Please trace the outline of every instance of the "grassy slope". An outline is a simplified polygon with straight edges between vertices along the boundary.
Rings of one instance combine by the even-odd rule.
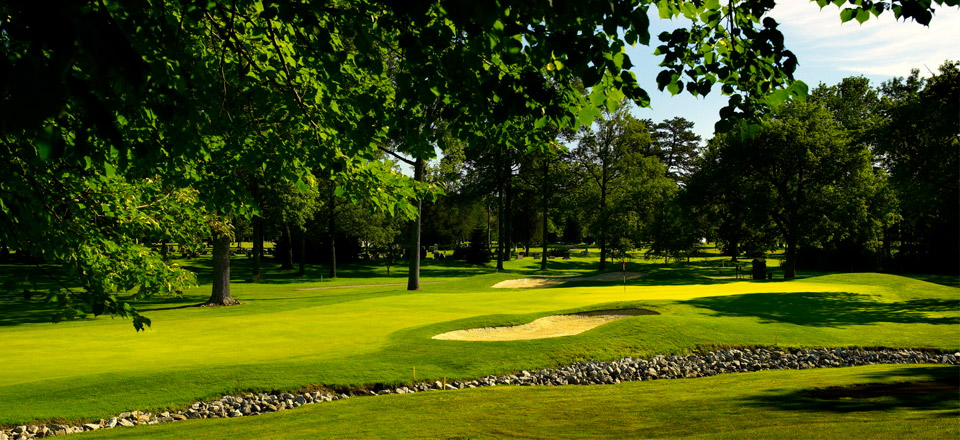
[[[691,436],[714,438],[957,438],[960,434],[960,403],[956,399],[958,367],[883,365],[830,370],[774,371],[720,376],[702,379],[626,383],[614,386],[514,387],[355,398],[256,417],[196,421],[95,432],[77,438],[148,438],[152,439],[207,438],[403,438],[673,438]],[[829,389],[825,394],[810,395],[816,389]]]
[[[413,294],[398,286],[319,290],[293,290],[322,285],[279,273],[271,284],[234,284],[234,295],[246,305],[228,308],[179,307],[205,300],[207,285],[188,293],[184,299],[146,306],[155,325],[148,331],[136,334],[127,321],[102,318],[54,325],[36,322],[4,322],[0,329],[0,418],[2,424],[62,417],[70,419],[101,416],[125,410],[172,407],[238,390],[293,389],[310,384],[334,385],[411,382],[415,366],[418,379],[471,377],[582,360],[678,352],[710,344],[810,346],[901,346],[955,349],[960,345],[960,290],[895,276],[868,274],[832,275],[787,282],[735,282],[703,276],[728,275],[729,269],[692,269],[688,266],[644,266],[650,275],[622,286],[604,286],[583,282],[560,288],[529,290],[488,288],[497,282],[528,271],[535,261],[516,261],[508,274],[461,268],[451,263],[424,268],[425,281],[442,281]],[[435,341],[430,336],[453,329],[520,323],[557,312],[628,305],[657,309],[663,315],[630,317],[574,337],[508,343]],[[321,286],[402,282],[402,270],[387,278],[381,269],[362,268]],[[584,272],[593,265],[586,259],[555,263],[569,273]],[[359,277],[380,270],[379,278]]]

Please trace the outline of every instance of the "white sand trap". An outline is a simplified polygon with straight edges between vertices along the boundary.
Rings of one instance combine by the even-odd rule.
[[[527,324],[511,326],[478,328],[454,331],[436,335],[431,339],[446,340],[473,341],[507,341],[540,339],[576,335],[613,321],[633,316],[644,315],[658,315],[658,312],[644,309],[622,309],[618,310],[603,310],[564,315],[556,315],[540,318]]]
[[[635,279],[644,276],[644,273],[634,272],[609,272],[589,277],[562,276],[558,277],[526,278],[502,281],[492,286],[494,288],[536,288],[551,287],[572,281],[623,281],[625,276],[627,280]]]

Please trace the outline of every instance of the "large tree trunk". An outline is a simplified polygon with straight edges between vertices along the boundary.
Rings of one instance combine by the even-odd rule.
[[[293,250],[292,252],[293,242],[289,225],[285,223],[283,231],[283,239],[285,243],[284,250],[281,256],[281,265],[280,269],[285,270],[291,270],[294,268],[293,263]]]
[[[421,257],[420,246],[421,219],[422,213],[422,200],[418,197],[416,201],[417,212],[416,217],[410,224],[410,241],[409,245],[410,255],[407,290],[420,290],[420,255]],[[422,182],[424,178],[424,160],[421,158],[417,158],[414,165],[414,177],[415,181]]]
[[[211,305],[226,306],[240,304],[230,295],[230,252],[231,236],[228,234],[219,234],[215,232],[213,239],[213,274],[212,293],[206,304]]]
[[[253,219],[253,233],[252,256],[252,276],[251,278],[253,282],[262,282],[262,265],[263,243],[263,219],[259,216],[255,216]]]
[[[796,265],[797,253],[796,249],[797,245],[797,239],[791,236],[786,238],[786,249],[784,267],[784,279],[792,279],[796,277]]]
[[[336,220],[336,201],[335,186],[332,186],[329,201],[330,213],[329,211],[328,225],[330,261],[328,278],[333,279],[337,277],[336,238],[337,225]]]

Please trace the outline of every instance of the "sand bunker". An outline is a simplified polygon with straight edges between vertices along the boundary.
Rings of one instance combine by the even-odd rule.
[[[622,309],[618,310],[602,310],[564,315],[556,315],[540,318],[527,324],[512,326],[478,328],[454,331],[436,335],[432,339],[447,340],[472,341],[502,341],[527,340],[576,335],[613,321],[633,316],[644,315],[658,315],[658,312],[645,309]]]
[[[624,277],[628,280],[637,279],[645,274],[637,272],[608,272],[589,277],[583,277],[563,276],[557,277],[525,278],[503,281],[491,286],[495,288],[536,288],[551,287],[573,281],[623,281]]]

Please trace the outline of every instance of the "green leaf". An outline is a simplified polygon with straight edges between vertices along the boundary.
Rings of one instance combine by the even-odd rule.
[[[853,19],[857,10],[851,8],[847,8],[842,10],[840,14],[841,22],[845,23]]]
[[[612,57],[612,61],[616,69],[618,69],[618,70],[623,68],[624,58],[624,53],[621,52],[616,54]]]
[[[649,27],[650,27],[649,18],[644,7],[637,7],[632,13],[632,28],[636,34],[639,43],[645,45],[649,45],[651,37]]]
[[[546,117],[542,117],[537,119],[534,121],[534,128],[537,129],[541,129],[545,127],[547,123],[547,119]]]
[[[578,121],[581,125],[588,126],[592,125],[593,121],[600,115],[600,111],[595,107],[584,107],[578,115]]]
[[[680,81],[675,81],[677,82],[672,82],[668,84],[666,88],[671,94],[672,95],[677,95],[681,90],[682,86],[682,82]]]
[[[870,16],[870,12],[864,9],[859,9],[856,14],[856,20],[861,24],[862,24],[868,20],[869,20]]]

